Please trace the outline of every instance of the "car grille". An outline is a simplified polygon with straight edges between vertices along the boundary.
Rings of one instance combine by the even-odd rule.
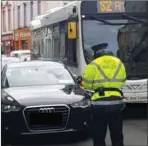
[[[56,130],[65,129],[68,121],[69,115],[70,110],[68,106],[64,105],[62,106],[49,106],[31,107],[27,107],[24,111],[24,117],[29,130]]]

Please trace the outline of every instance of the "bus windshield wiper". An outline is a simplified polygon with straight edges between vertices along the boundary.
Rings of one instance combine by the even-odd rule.
[[[107,25],[127,25],[128,23],[116,23],[112,23],[100,18],[95,16],[91,16],[92,19],[99,21]],[[130,23],[128,24],[136,24],[134,23]]]
[[[148,23],[146,21],[142,21],[142,20],[132,16],[130,16],[126,14],[122,14],[122,16],[130,20],[137,21],[135,22],[146,24]]]

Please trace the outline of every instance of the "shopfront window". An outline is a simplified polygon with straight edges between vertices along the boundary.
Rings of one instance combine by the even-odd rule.
[[[22,49],[27,50],[28,48],[28,41],[27,40],[23,40],[22,43]]]

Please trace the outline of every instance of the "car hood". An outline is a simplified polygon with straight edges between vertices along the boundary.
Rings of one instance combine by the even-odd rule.
[[[52,85],[48,86],[42,86],[16,87],[4,89],[5,92],[12,97],[20,104],[26,106],[42,105],[57,104],[71,104],[80,101],[84,98],[84,93],[83,89],[80,88],[75,86],[75,85]]]

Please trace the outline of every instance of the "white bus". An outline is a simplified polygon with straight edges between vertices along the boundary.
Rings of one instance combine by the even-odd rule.
[[[32,51],[35,55],[37,57],[60,60],[64,60],[66,64],[74,74],[78,75],[82,75],[86,65],[92,61],[94,56],[94,52],[99,49],[103,47],[108,47],[113,52],[115,56],[119,57],[126,66],[127,74],[127,81],[126,85],[123,89],[124,93],[129,99],[124,102],[133,103],[147,103],[148,60],[148,26],[146,22],[146,1],[118,1],[78,1],[72,2],[56,10],[54,10],[42,16],[37,18],[31,22],[31,31]]]

